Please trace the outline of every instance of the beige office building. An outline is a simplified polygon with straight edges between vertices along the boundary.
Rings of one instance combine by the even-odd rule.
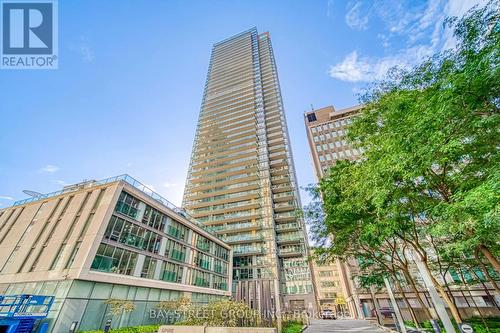
[[[332,310],[335,314],[337,318],[349,312],[346,301],[344,297],[344,291],[341,284],[341,278],[342,270],[341,263],[338,261],[332,262],[328,260],[320,260],[312,260],[313,274],[315,279],[316,289],[316,293],[320,309],[321,310]]]
[[[307,309],[315,306],[315,300],[310,267],[307,261],[308,250],[306,234],[303,219],[297,215],[296,210],[301,207],[276,66],[269,33],[259,34],[254,28],[215,44],[212,52],[184,195],[183,207],[199,221],[208,226],[232,246],[234,255],[233,272],[235,297],[266,313],[294,309]]]
[[[338,160],[354,160],[358,158],[362,152],[360,149],[352,147],[347,141],[346,134],[347,129],[353,118],[361,109],[361,105],[337,111],[333,106],[323,108],[304,113],[305,125],[314,169],[318,182]],[[363,317],[361,310],[361,304],[351,277],[351,267],[343,263],[337,261],[331,265],[335,267],[338,274],[331,277],[332,283],[341,287],[343,297],[347,304],[349,315],[356,317]],[[328,289],[323,289],[319,274],[314,274],[318,295],[324,295],[330,292]],[[321,303],[322,299],[320,296],[317,301]]]
[[[60,191],[42,195],[17,202],[13,206],[0,211],[0,295],[32,294],[39,295],[56,295],[55,302],[46,320],[50,323],[50,332],[66,332],[73,321],[78,321],[78,330],[102,329],[107,317],[108,310],[104,301],[111,298],[132,300],[137,307],[134,311],[119,318],[114,318],[113,327],[153,324],[157,320],[149,316],[148,311],[156,308],[159,302],[188,297],[194,302],[207,302],[212,299],[230,297],[232,255],[230,247],[191,218],[181,210],[128,175],[124,175],[99,181],[89,181],[65,187]]]

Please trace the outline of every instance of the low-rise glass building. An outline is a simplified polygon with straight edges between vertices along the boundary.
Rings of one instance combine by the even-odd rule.
[[[101,329],[108,318],[109,310],[105,301],[109,299],[132,300],[136,307],[132,312],[113,319],[113,327],[154,324],[157,319],[149,317],[149,310],[157,307],[159,302],[188,297],[194,302],[203,303],[212,299],[230,297],[232,256],[230,247],[179,208],[128,175],[123,175],[99,181],[89,181],[65,187],[60,191],[42,195],[16,202],[13,206],[0,211],[0,295],[32,294],[43,295],[55,295],[56,299],[46,320],[50,323],[50,332],[66,332],[74,321],[78,321],[78,330]]]

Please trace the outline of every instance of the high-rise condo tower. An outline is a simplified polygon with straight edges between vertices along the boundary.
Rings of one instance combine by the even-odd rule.
[[[265,311],[303,309],[316,307],[310,266],[307,260],[308,252],[308,243],[303,220],[297,212],[300,202],[277,71],[269,33],[258,34],[257,29],[253,28],[215,44],[213,48],[197,127],[183,201],[183,207],[199,221],[210,227],[234,249],[233,272],[234,281],[233,292],[236,299],[243,300],[252,307]]]

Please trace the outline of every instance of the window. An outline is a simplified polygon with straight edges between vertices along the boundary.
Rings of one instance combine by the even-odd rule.
[[[328,141],[331,137],[331,134],[330,133],[326,133],[325,136]]]
[[[191,285],[193,285],[203,287],[210,287],[210,275],[209,273],[200,271],[196,269],[192,269],[191,272]]]
[[[126,250],[113,246],[101,243],[94,259],[91,266],[91,269],[113,273],[120,274],[128,275],[132,275],[134,270],[137,258],[137,253]]]
[[[152,258],[146,255],[143,265],[141,273],[141,278],[146,278],[153,279],[156,267],[157,260]]]
[[[331,160],[331,156],[332,155],[328,154],[325,156],[327,161],[330,161]]]
[[[180,262],[184,262],[186,258],[186,253],[187,247],[177,242],[170,239],[167,242],[165,256],[166,256],[172,259]]]
[[[313,138],[314,142],[318,142],[319,140],[318,136],[314,136]]]
[[[167,229],[167,234],[171,236],[180,240],[186,241],[188,234],[189,230],[187,227],[180,223],[171,219],[169,219],[169,223]]]
[[[334,287],[338,284],[337,283],[336,281],[321,281],[320,283],[321,287],[327,288],[330,287]]]
[[[325,131],[328,130],[328,126],[326,125],[327,124],[323,125],[323,128]]]
[[[334,159],[338,159],[338,154],[335,152],[332,153]]]
[[[322,146],[323,150],[327,150],[328,149],[328,145],[327,144],[323,144]]]
[[[206,270],[210,270],[211,268],[211,257],[207,255],[197,251],[194,251],[194,264],[199,267]]]
[[[322,155],[319,156],[320,162],[324,162],[325,160],[324,156]]]
[[[311,128],[312,133],[316,133],[317,131],[315,127]]]
[[[177,283],[181,283],[182,279],[182,277],[183,267],[179,265],[173,263],[167,262],[163,262],[162,265],[161,275],[160,278],[165,281]]]
[[[322,277],[332,277],[334,272],[331,270],[327,270],[329,271],[319,271],[319,276]]]
[[[195,243],[197,248],[203,251],[209,252],[211,243],[208,239],[200,235],[196,234],[195,235]]]
[[[328,125],[330,129],[333,129],[334,128],[334,124],[333,123],[329,123]]]
[[[329,144],[329,148],[332,149],[334,148],[334,143],[330,142]]]
[[[318,145],[316,147],[317,152],[321,152],[321,147],[322,146]]]
[[[125,192],[121,192],[117,204],[114,210],[125,215],[135,218],[138,216],[139,208],[139,200]]]
[[[213,254],[217,257],[219,258],[227,261],[228,259],[228,255],[229,251],[221,246],[217,244],[215,244],[213,248]]]
[[[324,141],[325,139],[325,137],[322,133],[319,138],[320,138],[321,141]]]
[[[307,116],[308,122],[312,122],[317,120],[315,113],[309,113]]]
[[[352,156],[352,154],[350,150],[346,150],[346,155],[348,156]]]
[[[341,142],[340,141],[336,141],[335,144],[336,147],[341,147]]]

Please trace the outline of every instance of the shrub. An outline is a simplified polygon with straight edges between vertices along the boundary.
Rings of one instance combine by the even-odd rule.
[[[299,333],[302,331],[303,325],[300,321],[285,321],[284,323],[283,321],[282,333]]]
[[[110,333],[155,333],[158,331],[159,325],[147,325],[145,326],[137,326],[120,328],[112,329],[111,328]],[[77,333],[103,333],[103,331],[101,330],[94,330],[90,331],[80,331]]]

